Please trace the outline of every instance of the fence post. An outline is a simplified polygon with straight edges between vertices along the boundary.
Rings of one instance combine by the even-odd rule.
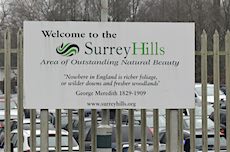
[[[48,109],[41,109],[41,139],[40,137],[41,141],[41,151],[44,152],[48,152],[49,143],[48,142],[48,112],[49,114]]]
[[[72,123],[73,125],[72,121],[73,123],[72,116],[72,110],[68,110],[68,133],[69,131],[68,138],[68,146],[69,152],[72,152],[73,142],[72,138],[73,140],[73,127]]]
[[[36,152],[36,110],[35,109],[31,109],[30,112],[30,119],[31,127],[30,132],[31,136],[30,137],[30,141],[31,145],[30,148],[32,152]]]
[[[55,121],[56,135],[56,152],[61,152],[61,109],[56,109],[55,112],[56,117]]]
[[[129,152],[134,152],[134,111],[135,110],[131,109],[130,108],[128,117],[129,129],[128,135],[129,145]]]
[[[122,110],[121,109],[117,109],[116,112],[116,139],[117,149],[115,150],[120,151],[122,151],[122,127],[121,129],[122,122],[122,118],[121,113],[122,115]]]
[[[18,50],[17,57],[17,61],[18,75],[17,80],[18,92],[18,144],[18,151],[23,151],[23,54],[22,37],[22,29],[20,29],[17,34],[17,46]]]
[[[154,137],[153,140],[154,152],[158,152],[159,150],[159,111],[158,109],[154,109],[153,112],[153,126],[154,124],[153,130],[154,128],[153,137]]]
[[[10,105],[11,87],[11,75],[10,77],[11,69],[11,34],[9,30],[10,29],[7,29],[4,36],[4,40],[5,58],[5,68],[4,66],[5,72],[4,88],[5,98],[5,152],[9,152],[11,151],[11,147],[10,134],[11,133],[10,126],[10,116],[11,118],[10,111]]]
[[[97,150],[97,145],[96,147],[97,139],[96,141],[97,129],[97,110],[96,109],[92,109],[92,116],[91,114],[92,119],[91,128],[92,128],[91,135],[91,144],[92,142],[91,150],[92,152],[96,152]]]
[[[190,117],[190,150],[191,152],[195,152],[195,109],[189,109]]]
[[[202,148],[203,146],[202,150],[203,152],[207,152],[208,149],[207,136],[208,138],[207,133],[207,35],[205,31],[204,30],[201,36],[201,73],[202,91]]]
[[[147,128],[146,123],[146,110],[145,109],[141,109],[141,150],[144,151],[142,152],[147,151],[146,142],[147,137],[146,134],[146,126]]]
[[[85,117],[84,113],[84,109],[80,109],[78,110],[79,118],[79,140],[78,138],[79,142],[79,147],[80,145],[79,150],[80,152],[84,152],[85,150],[85,141],[84,143],[85,139],[84,137],[85,133],[85,129],[84,131],[85,126],[84,123],[85,125],[84,120],[84,115]]]
[[[226,77],[225,75],[226,81],[226,109],[227,113],[226,122],[226,128],[230,128],[230,34],[229,30],[228,30],[225,37],[225,46],[226,58],[225,62],[226,61],[225,65],[226,69]],[[226,129],[227,139],[227,143],[229,143],[230,141],[230,129]],[[227,144],[227,150],[230,151],[230,144]]]
[[[183,137],[184,137],[183,132],[183,109],[179,109],[178,112],[178,152],[184,152]]]
[[[219,134],[220,130],[220,111],[219,113],[220,105],[219,93],[220,87],[220,76],[219,71],[220,73],[219,66],[219,35],[217,31],[215,31],[215,34],[213,36],[213,48],[214,54],[213,61],[213,65],[214,83],[214,116],[215,134],[215,152],[219,152],[220,150],[220,138]]]

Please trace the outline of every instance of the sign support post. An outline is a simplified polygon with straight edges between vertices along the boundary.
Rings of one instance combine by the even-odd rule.
[[[100,152],[111,152],[112,150],[112,143],[111,139],[112,135],[112,128],[109,124],[110,114],[108,109],[103,109],[102,112],[102,122],[100,126],[98,126],[97,131],[97,151]],[[108,0],[101,0],[101,22],[107,22],[108,20]]]
[[[166,141],[170,141],[166,143],[168,144],[167,149],[168,152],[171,151],[175,151],[175,152],[179,150],[178,141],[174,139],[178,139],[178,109],[170,109],[168,115],[167,119],[169,120],[169,124],[167,126],[167,131],[169,132],[168,137],[169,140]]]

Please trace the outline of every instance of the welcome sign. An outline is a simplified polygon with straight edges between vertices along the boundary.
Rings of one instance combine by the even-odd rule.
[[[194,23],[130,23],[76,22],[47,22],[29,21],[24,23],[24,104],[25,108],[34,109],[72,109],[76,108],[105,109],[117,109],[156,108],[193,108],[195,103],[194,98],[194,49]]]

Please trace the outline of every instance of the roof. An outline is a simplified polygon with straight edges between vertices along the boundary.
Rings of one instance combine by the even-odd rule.
[[[27,136],[30,136],[30,130],[23,130],[23,134]],[[51,135],[55,135],[56,134],[56,130],[48,130],[48,134]],[[66,135],[67,136],[68,135],[68,131],[62,129],[61,131],[61,135]],[[40,135],[41,134],[41,130],[39,129],[40,130],[36,130],[36,135]],[[18,130],[16,129],[11,132],[12,133],[18,133]]]
[[[31,123],[30,119],[23,119],[23,124],[30,124]],[[40,119],[36,119],[35,121],[36,123],[40,123],[41,122]]]
[[[203,85],[200,83],[195,83],[195,86],[200,87]],[[208,83],[207,86],[214,86],[214,84],[212,84]]]

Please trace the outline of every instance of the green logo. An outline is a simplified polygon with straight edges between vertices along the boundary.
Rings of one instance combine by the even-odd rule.
[[[57,53],[63,56],[69,57],[77,54],[78,52],[79,54],[79,49],[78,45],[69,43],[64,44],[66,43],[62,43],[61,46],[57,47],[56,50]]]

